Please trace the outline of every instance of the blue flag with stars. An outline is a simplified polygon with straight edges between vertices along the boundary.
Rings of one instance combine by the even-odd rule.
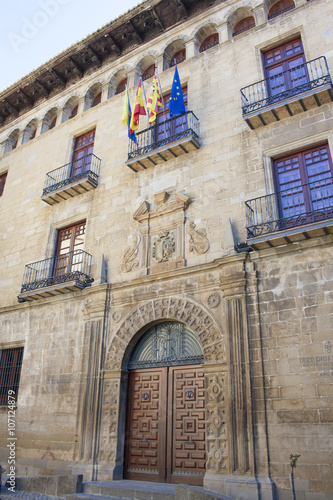
[[[179,76],[177,66],[175,63],[175,70],[173,82],[170,96],[169,105],[170,117],[173,117],[175,115],[181,114],[185,112],[185,107],[183,95]]]

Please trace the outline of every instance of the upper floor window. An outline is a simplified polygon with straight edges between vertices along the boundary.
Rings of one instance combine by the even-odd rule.
[[[321,212],[328,209],[332,212],[333,208],[333,168],[328,145],[321,146],[294,153],[274,160],[274,172],[276,188],[278,195],[278,203],[281,217],[285,218],[317,212]]]
[[[5,173],[0,175],[0,198],[3,195],[5,184],[7,176],[7,172]]]
[[[9,136],[6,142],[5,149],[5,153],[9,152],[13,150],[17,147],[18,143],[19,132],[18,130],[14,130]]]
[[[155,64],[153,64],[147,68],[143,73],[142,75],[142,79],[143,81],[148,79],[154,76],[155,72]]]
[[[156,120],[155,135],[155,140],[157,141],[163,139],[163,138],[172,136],[183,130],[184,130],[184,123],[186,123],[187,117],[185,114],[176,116],[171,120],[169,120],[170,116],[169,107],[170,94],[163,97],[164,101],[164,107],[161,112],[157,114]],[[188,99],[187,95],[187,86],[182,87],[183,96],[184,100],[185,108],[187,110]]]
[[[125,90],[127,83],[127,78],[123,79],[118,85],[116,91],[116,95],[121,93]]]
[[[206,38],[201,44],[199,50],[199,52],[203,52],[214,46],[218,45],[219,41],[219,37],[218,33],[214,33]]]
[[[251,16],[241,20],[239,23],[237,23],[234,29],[233,36],[239,35],[240,34],[255,27],[255,20],[253,16]]]
[[[74,106],[72,110],[70,116],[69,114],[69,119],[70,119],[76,116],[78,112],[78,105]]]
[[[23,347],[17,347],[19,348],[6,349],[0,350],[0,406],[7,406],[17,400],[23,355]]]
[[[100,104],[102,95],[102,92],[99,92],[94,98],[92,102],[91,108],[92,107],[93,107],[99,104]]]
[[[94,148],[95,129],[91,131],[80,136],[75,139],[72,163],[71,177],[73,177],[83,173],[89,170],[91,165],[93,148]]]
[[[268,19],[271,19],[280,15],[290,10],[295,8],[295,5],[293,0],[281,0],[275,4],[269,11],[268,15]]]
[[[176,66],[175,65],[175,60],[178,65],[186,59],[186,50],[185,48],[181,50],[175,53],[172,57],[170,63],[170,67]]]
[[[308,81],[308,77],[306,69],[305,60],[302,43],[300,37],[268,51],[263,54],[265,71],[268,87],[268,91],[270,95],[275,95],[298,86]]]
[[[54,265],[53,276],[67,275],[78,271],[82,272],[83,253],[86,224],[85,220],[81,223],[65,228],[58,231],[58,238]]]

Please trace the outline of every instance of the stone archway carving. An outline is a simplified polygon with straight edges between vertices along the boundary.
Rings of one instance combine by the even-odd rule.
[[[120,326],[112,340],[107,355],[106,370],[119,370],[125,367],[127,360],[124,356],[128,345],[137,332],[152,322],[167,319],[180,321],[187,325],[193,332],[197,334],[202,346],[205,362],[206,363],[216,362],[225,363],[225,347],[222,334],[215,320],[203,307],[192,300],[177,297],[175,298],[167,298],[152,300],[145,303],[134,308]]]
[[[111,342],[107,352],[104,376],[104,384],[101,429],[101,440],[99,462],[103,467],[111,467],[113,479],[122,477],[125,419],[125,389],[127,378],[126,366],[130,353],[128,347],[138,332],[152,323],[168,319],[182,322],[196,334],[203,349],[207,393],[206,404],[206,427],[207,473],[214,474],[228,470],[229,464],[227,403],[228,399],[228,378],[224,337],[215,319],[203,306],[188,298],[174,297],[150,300],[134,308],[127,316],[119,327]]]

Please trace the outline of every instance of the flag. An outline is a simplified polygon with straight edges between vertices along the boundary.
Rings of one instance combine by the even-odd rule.
[[[128,136],[132,141],[136,143],[137,141],[135,134],[135,132],[130,128],[130,124],[132,115],[131,110],[129,98],[127,87],[126,86],[125,95],[123,106],[122,121],[124,125],[128,130]]]
[[[139,126],[139,116],[142,115],[146,115],[146,112],[143,101],[143,97],[141,83],[141,78],[137,89],[137,90],[135,98],[133,111],[130,123],[130,129],[133,131],[137,130]]]
[[[163,105],[160,91],[158,83],[158,79],[156,73],[154,74],[152,85],[151,92],[148,98],[147,108],[150,108],[149,119],[149,123],[151,124],[155,123],[157,112],[158,114],[158,107],[163,107]]]
[[[186,112],[184,101],[180,80],[178,72],[177,65],[175,65],[175,70],[173,82],[170,96],[169,105],[170,117]]]

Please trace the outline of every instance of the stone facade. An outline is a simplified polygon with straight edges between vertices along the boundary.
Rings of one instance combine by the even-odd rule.
[[[265,78],[261,53],[300,37],[307,62],[325,56],[332,74],[333,10],[330,0],[295,0],[295,8],[269,20],[267,15],[277,1],[231,0],[206,4],[198,0],[193,11],[185,0],[176,24],[147,41],[143,40],[85,72],[63,88],[35,101],[32,107],[5,119],[0,129],[0,175],[8,173],[0,201],[1,223],[0,350],[24,347],[16,415],[16,474],[23,476],[83,474],[85,480],[123,478],[128,372],[127,366],[135,344],[151,326],[166,321],[181,321],[199,338],[204,358],[206,397],[206,468],[204,487],[237,498],[290,499],[290,454],[300,454],[295,474],[297,499],[318,500],[333,498],[332,460],[333,374],[332,330],[333,326],[332,195],[327,187],[330,210],[318,221],[309,220],[252,238],[246,230],[245,201],[276,193],[272,159],[325,144],[333,155],[332,85],[311,92],[285,106],[283,101],[271,112],[272,105],[248,119],[242,112],[241,89]],[[187,58],[177,65],[182,84],[187,86],[188,108],[200,119],[199,148],[182,155],[175,153],[166,160],[135,172],[127,166],[128,136],[121,120],[125,92],[116,94],[116,86],[126,76],[132,107],[140,73],[155,62],[164,95],[170,93],[174,72],[169,62],[172,54],[184,46]],[[59,230],[86,221],[84,249],[93,258],[89,275],[94,281],[86,286],[59,283],[46,286],[43,297],[34,290],[20,293],[25,266],[54,257]],[[95,129],[94,153],[101,161],[97,187],[48,205],[41,199],[46,174],[71,162],[75,138]],[[0,463],[7,466],[7,405],[0,407]],[[233,37],[236,23],[253,15],[256,26]],[[217,32],[220,43],[200,53],[202,40]],[[56,125],[45,132],[45,117],[55,109]],[[79,102],[77,115],[69,119],[68,102]],[[101,103],[89,108],[97,87],[102,92]],[[33,139],[25,140],[31,122],[38,128]],[[73,48],[78,51],[95,40],[93,35]],[[159,2],[146,0],[145,8],[158,10]],[[139,9],[124,15],[118,22],[127,22]],[[17,90],[15,86],[3,92],[3,98]],[[140,129],[146,128],[146,117],[140,117]],[[35,79],[46,70],[44,66],[34,73]],[[143,82],[148,96],[151,79]],[[10,138],[18,136],[16,147]]]

